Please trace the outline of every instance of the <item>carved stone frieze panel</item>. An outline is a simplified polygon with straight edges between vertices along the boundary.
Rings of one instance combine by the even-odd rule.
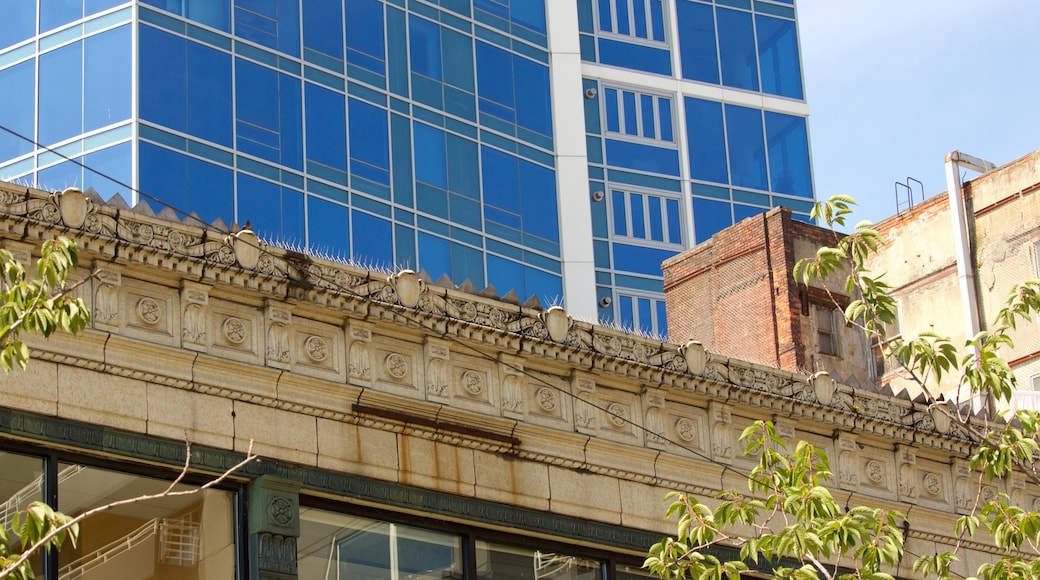
[[[574,425],[577,432],[587,434],[595,434],[599,426],[598,418],[601,412],[601,402],[597,397],[596,384],[593,378],[586,374],[573,371],[570,380],[570,392],[574,397]]]
[[[524,374],[523,359],[502,352],[499,356],[498,375],[500,383],[501,405],[502,414],[506,417],[522,420],[526,413],[526,408],[523,385]]]
[[[120,287],[120,301],[124,324],[122,332],[125,336],[139,338],[167,346],[180,346],[180,297],[174,289],[129,278],[123,277]]]
[[[445,340],[426,337],[423,349],[425,370],[425,382],[426,396],[431,400],[447,402],[449,398],[449,384],[450,352],[450,342]]]
[[[122,283],[121,271],[108,267],[98,269],[94,284],[92,323],[96,329],[115,333],[119,332],[121,326],[120,305],[120,287]]]
[[[372,379],[372,353],[373,325],[369,323],[348,319],[345,325],[347,364],[347,374],[349,382],[363,386],[370,386]]]
[[[210,341],[209,329],[209,298],[210,286],[182,280],[180,293],[181,337],[181,345],[189,350],[205,351]]]
[[[897,479],[898,477],[897,491],[901,500],[911,501],[917,498],[920,492],[921,486],[917,466],[917,457],[916,453],[912,447],[905,445],[897,445],[896,450],[896,460],[898,467]]]
[[[667,439],[668,435],[666,423],[667,413],[667,403],[664,390],[645,386],[641,399],[643,414],[643,438],[647,447],[658,449],[667,449]]]
[[[216,356],[253,364],[264,364],[264,327],[263,310],[210,297],[209,301],[207,334],[209,338],[209,346],[207,351]]]
[[[370,345],[371,361],[372,389],[416,399],[423,397],[422,383],[423,379],[423,352],[418,344],[399,340],[393,340],[388,337],[374,334]]]
[[[269,301],[265,310],[265,348],[266,364],[271,367],[289,370],[292,364],[292,326],[293,319],[291,306]]]
[[[859,455],[860,449],[855,435],[845,432],[839,432],[835,444],[838,458],[837,465],[837,478],[839,486],[844,489],[856,489],[859,484]]]
[[[570,379],[529,370],[523,382],[523,397],[527,411],[525,418],[526,422],[562,430],[574,430],[573,410],[575,401],[570,394]]]
[[[346,359],[342,342],[343,332],[333,325],[318,322],[295,315],[291,326],[292,360],[293,368],[296,372],[317,378],[323,378],[339,382],[346,382]]]
[[[732,406],[713,400],[709,405],[708,414],[711,427],[710,428],[711,453],[714,460],[724,463],[731,463],[737,453],[736,447],[737,443],[733,431]]]

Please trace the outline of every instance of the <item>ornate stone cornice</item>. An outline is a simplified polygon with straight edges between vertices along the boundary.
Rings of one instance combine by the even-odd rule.
[[[39,239],[61,234],[75,238],[84,250],[84,257],[96,265],[113,264],[146,269],[153,279],[212,286],[212,294],[247,301],[259,296],[291,302],[297,315],[335,321],[356,318],[422,328],[425,333],[445,335],[467,343],[517,351],[544,364],[581,368],[628,382],[650,383],[662,387],[670,400],[691,395],[751,405],[766,413],[809,418],[816,422],[959,453],[967,452],[967,441],[937,427],[926,406],[837,384],[822,390],[805,377],[707,353],[695,343],[677,346],[570,319],[561,308],[539,311],[427,284],[408,270],[390,276],[266,245],[248,230],[226,233],[219,227],[203,228],[155,217],[144,204],[132,210],[118,200],[106,204],[95,194],[69,190],[52,193],[0,183],[0,235],[6,238]]]

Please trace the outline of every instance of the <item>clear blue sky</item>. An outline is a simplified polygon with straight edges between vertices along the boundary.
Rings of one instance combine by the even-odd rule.
[[[816,193],[820,200],[840,192],[854,196],[862,207],[856,218],[877,221],[895,213],[893,183],[911,177],[923,181],[926,198],[946,190],[943,164],[946,153],[958,150],[1002,165],[1040,147],[1040,59],[1037,40],[1040,33],[1040,0],[797,0],[807,101],[810,107],[810,130]]]

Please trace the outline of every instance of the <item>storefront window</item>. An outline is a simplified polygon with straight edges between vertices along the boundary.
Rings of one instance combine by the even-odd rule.
[[[346,515],[305,508],[301,510],[301,536],[298,542],[299,578],[370,580],[437,580],[462,577],[461,537],[440,532]]]
[[[80,540],[74,548],[69,542],[63,545],[58,557],[58,577],[63,578],[83,577],[200,580],[233,578],[235,573],[233,493],[210,489],[188,495],[172,496],[124,505],[89,517],[80,524]],[[92,508],[119,500],[164,492],[170,484],[166,481],[74,464],[60,463],[58,474],[58,510],[74,516]],[[174,487],[175,492],[192,490],[192,486],[181,484]]]
[[[602,566],[600,562],[552,551],[544,551],[477,541],[476,548],[477,577],[481,580],[600,580],[602,576]]]
[[[15,514],[26,509],[31,502],[43,500],[43,460],[39,458],[0,451],[0,484],[0,525],[7,530],[9,537],[14,538],[11,534]],[[41,570],[42,558],[38,555],[29,560],[33,570]]]

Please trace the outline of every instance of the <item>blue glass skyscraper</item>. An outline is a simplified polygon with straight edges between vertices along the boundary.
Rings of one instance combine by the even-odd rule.
[[[664,334],[661,261],[743,218],[781,204],[806,218],[813,198],[806,115],[793,0],[108,0],[4,0],[0,5],[0,87],[4,87],[0,137],[0,178],[52,187],[94,187],[99,193],[195,213],[205,221],[249,222],[263,238],[378,266],[423,269],[436,280],[442,276],[565,303],[570,313]]]

